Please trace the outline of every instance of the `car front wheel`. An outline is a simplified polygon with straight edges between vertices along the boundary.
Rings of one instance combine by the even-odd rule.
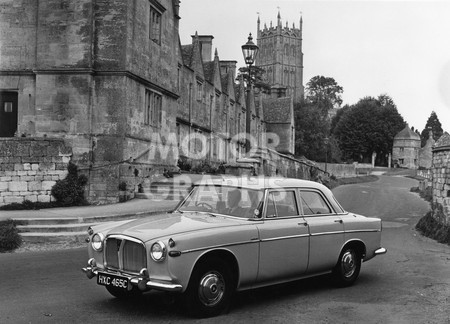
[[[335,282],[338,286],[343,287],[351,286],[357,279],[359,275],[361,267],[361,258],[357,250],[351,247],[347,247],[340,254],[338,262],[333,270],[333,277]]]
[[[234,287],[231,270],[227,263],[219,259],[215,258],[203,262],[197,266],[194,270],[187,289],[185,293],[185,305],[189,313],[197,317],[210,317],[219,315],[227,309],[230,303],[231,297],[234,291]]]

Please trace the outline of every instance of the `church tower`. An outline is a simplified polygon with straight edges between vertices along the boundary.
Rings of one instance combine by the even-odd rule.
[[[257,25],[257,43],[259,50],[255,65],[261,68],[265,71],[264,77],[267,83],[271,85],[271,96],[276,97],[291,96],[295,103],[299,102],[304,94],[303,79],[303,63],[302,40],[302,17],[300,17],[299,29],[294,24],[290,29],[287,22],[283,28],[280,12],[278,13],[276,26],[273,26],[271,21],[269,28],[265,23],[262,29],[260,25],[260,19],[258,16]]]

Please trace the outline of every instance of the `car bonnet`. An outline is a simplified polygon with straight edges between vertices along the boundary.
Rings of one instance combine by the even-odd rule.
[[[109,229],[105,234],[110,235],[114,234],[131,236],[144,242],[166,236],[174,235],[189,232],[210,229],[219,227],[238,226],[249,222],[248,220],[219,216],[215,216],[207,213],[189,212],[182,213],[184,214],[179,213],[154,215],[147,217],[120,224]]]

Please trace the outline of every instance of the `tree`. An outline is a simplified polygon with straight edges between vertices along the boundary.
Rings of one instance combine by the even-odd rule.
[[[296,139],[295,150],[297,155],[302,155],[312,160],[319,161],[326,161],[339,160],[339,150],[336,150],[335,139],[330,134],[330,120],[328,116],[329,110],[342,104],[341,94],[343,90],[332,77],[315,76],[307,83],[306,90],[306,95],[302,103],[295,105],[295,115]]]
[[[443,134],[443,130],[440,122],[436,114],[433,110],[430,116],[427,121],[426,125],[421,134],[421,142],[422,148],[426,143],[429,138],[429,133],[431,130],[433,134],[433,138],[436,142]]]
[[[395,135],[404,128],[405,123],[402,117],[398,112],[396,107],[391,98],[386,95],[382,95],[377,98],[367,97],[362,99],[356,104],[346,109],[340,117],[333,130],[333,134],[338,141],[340,148],[345,159],[361,162],[371,162],[372,152],[377,154],[377,164],[386,166],[388,155],[392,150],[393,140]]]
[[[319,108],[327,112],[331,109],[340,107],[342,103],[342,99],[341,94],[343,93],[343,89],[333,78],[329,77],[319,76],[315,76],[308,82],[305,89],[306,93],[305,97],[306,101],[317,106]]]
[[[326,151],[325,146],[325,140],[329,135],[329,124],[328,119],[325,114],[323,114],[321,110],[318,110],[316,106],[310,103],[303,102],[296,105],[294,110],[295,112],[295,120],[296,134],[295,149],[296,155],[301,155],[315,161],[325,161],[325,155]]]
[[[263,91],[270,89],[270,85],[266,82],[265,77],[264,79],[265,70],[257,66],[251,66],[250,70],[249,67],[243,67],[239,68],[238,73],[236,80],[240,80],[241,76],[246,84],[248,84],[251,75],[251,79],[252,85],[256,88],[260,89]],[[249,70],[251,73],[249,76]]]

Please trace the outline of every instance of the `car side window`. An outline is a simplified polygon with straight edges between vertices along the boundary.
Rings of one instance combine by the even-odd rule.
[[[293,190],[281,191],[283,190],[273,191],[269,192],[267,203],[266,214],[266,218],[295,216],[299,214],[298,211],[295,198],[295,191]]]
[[[303,191],[303,189],[300,193],[302,207],[304,216],[305,215],[329,214],[330,214],[331,210],[326,202],[319,192],[313,191]]]

